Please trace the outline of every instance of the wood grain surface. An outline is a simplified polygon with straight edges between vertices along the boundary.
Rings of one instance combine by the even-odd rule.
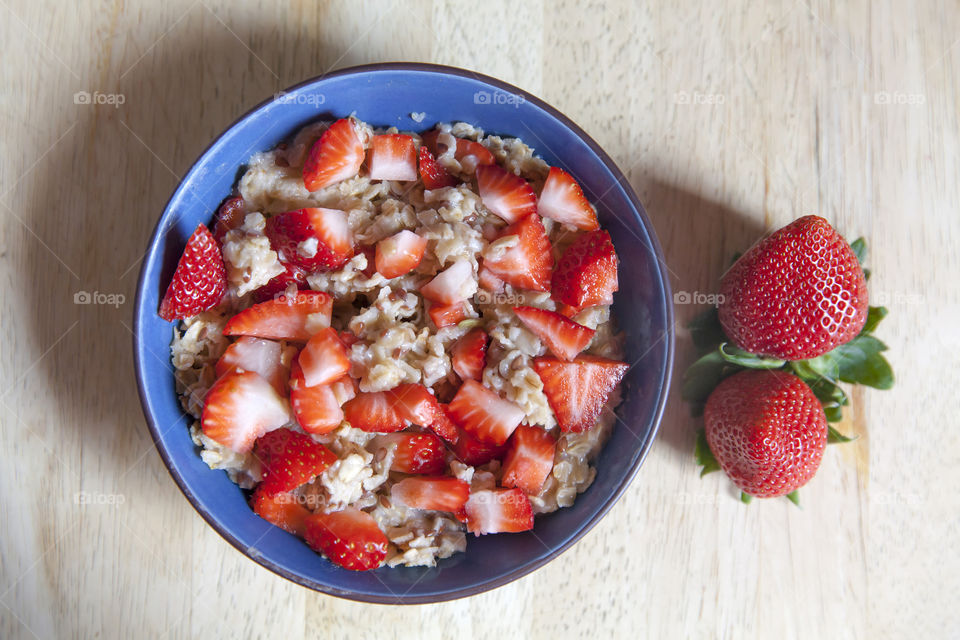
[[[2,313],[0,415],[0,638],[86,638],[466,638],[959,638],[960,431],[956,412],[960,371],[960,258],[960,157],[960,15],[954,2],[585,2],[237,2],[206,0],[79,2],[0,0],[0,217],[0,309]],[[574,548],[532,575],[484,595],[445,604],[403,607],[361,605],[317,594],[285,581],[243,557],[203,522],[171,481],[149,438],[133,382],[130,325],[139,259],[164,203],[201,149],[249,107],[289,85],[346,65],[395,60],[426,61],[465,67],[511,82],[551,102],[589,132],[623,168],[650,214],[666,253],[675,292],[710,294],[732,253],[800,215],[819,212],[850,238],[862,235],[870,242],[871,296],[891,309],[878,335],[887,341],[899,382],[892,392],[856,391],[843,428],[860,436],[853,444],[831,447],[799,510],[784,500],[741,505],[720,473],[699,479],[691,454],[696,425],[674,389],[658,439],[637,479],[611,513]],[[678,372],[691,361],[692,350],[682,325],[700,309],[678,303]],[[98,293],[101,304],[75,304],[78,292]]]

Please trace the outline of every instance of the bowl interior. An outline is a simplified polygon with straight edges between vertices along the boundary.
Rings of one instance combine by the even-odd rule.
[[[200,514],[231,543],[254,560],[289,579],[330,594],[372,602],[431,602],[482,592],[526,574],[561,552],[587,531],[622,493],[651,445],[665,402],[672,362],[673,334],[672,305],[661,253],[649,221],[624,177],[596,144],[566,118],[532,96],[506,84],[462,70],[424,65],[382,65],[347,70],[303,83],[253,109],[212,144],[196,162],[170,200],[156,228],[143,263],[135,311],[135,358],[142,403],[156,445],[175,480]],[[156,315],[157,306],[186,241],[199,222],[209,223],[220,202],[228,195],[251,153],[271,149],[311,121],[345,116],[351,113],[375,126],[397,126],[400,130],[423,131],[440,122],[465,121],[492,133],[520,137],[550,164],[565,168],[581,183],[588,198],[598,206],[601,224],[609,230],[621,260],[620,285],[613,309],[627,337],[628,361],[633,365],[626,378],[624,400],[618,411],[620,421],[596,462],[597,474],[594,483],[571,507],[537,519],[535,529],[529,533],[468,538],[468,551],[440,562],[436,568],[400,568],[358,573],[336,568],[297,539],[252,514],[240,489],[221,471],[212,471],[202,462],[188,434],[189,417],[182,412],[175,392],[169,347],[173,326]],[[421,122],[414,121],[411,114],[424,114]]]

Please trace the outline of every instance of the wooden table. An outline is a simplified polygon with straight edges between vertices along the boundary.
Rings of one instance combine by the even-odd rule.
[[[0,637],[310,637],[669,638],[958,637],[960,440],[956,410],[960,365],[958,88],[960,16],[950,2],[751,3],[477,2],[83,2],[0,0],[2,138],[0,160],[3,427],[0,433]],[[674,390],[661,433],[640,475],[610,514],[572,550],[525,579],[477,597],[433,606],[367,606],[327,597],[288,583],[240,555],[201,520],[171,481],[148,436],[133,383],[130,323],[140,255],[165,201],[198,153],[242,112],[284,87],[332,69],[394,59],[457,65],[496,76],[541,96],[584,126],[625,170],[660,234],[676,291],[711,293],[728,259],[764,232],[809,212],[824,215],[849,238],[864,235],[870,243],[871,295],[891,309],[880,331],[899,378],[894,392],[855,391],[844,429],[861,437],[853,444],[831,447],[799,510],[783,500],[742,505],[720,474],[698,479],[691,453],[696,425]],[[684,330],[678,330],[678,372],[689,363],[693,351]],[[99,304],[74,304],[78,292],[98,293]],[[677,305],[678,328],[699,309]]]

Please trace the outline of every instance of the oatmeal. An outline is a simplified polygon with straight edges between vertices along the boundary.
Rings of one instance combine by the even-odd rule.
[[[170,348],[183,410],[195,419],[189,431],[203,461],[252,493],[251,506],[258,515],[296,535],[337,564],[349,569],[431,565],[468,547],[467,535],[529,531],[536,515],[572,505],[594,480],[593,461],[615,424],[620,382],[628,367],[621,361],[623,341],[609,312],[617,286],[617,254],[573,176],[549,166],[519,139],[490,136],[466,123],[442,124],[420,135],[380,129],[351,118],[308,125],[286,146],[250,157],[235,196],[220,210],[214,235],[201,225],[190,241],[161,307],[161,316],[178,321]]]

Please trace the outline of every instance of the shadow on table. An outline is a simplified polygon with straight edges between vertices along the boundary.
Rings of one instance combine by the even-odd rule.
[[[682,399],[680,394],[684,371],[696,359],[686,326],[692,318],[714,304],[719,288],[719,280],[736,252],[742,252],[765,233],[761,224],[762,214],[737,210],[670,182],[668,178],[640,173],[632,182],[658,234],[664,253],[673,292],[676,329],[676,351],[672,388],[658,438],[684,459],[691,459],[696,429],[702,425],[702,419],[691,417],[690,408]]]
[[[209,142],[248,109],[287,86],[334,68],[371,61],[333,32],[337,23],[318,18],[316,28],[286,31],[261,16],[245,14],[250,23],[219,27],[201,3],[176,25],[162,24],[151,30],[159,40],[127,47],[116,66],[96,80],[75,81],[64,73],[63,103],[53,103],[36,119],[64,136],[8,199],[20,198],[16,209],[24,224],[26,267],[19,275],[29,317],[21,326],[34,363],[31,376],[43,375],[54,392],[62,423],[37,427],[48,447],[55,445],[84,446],[84,463],[106,467],[100,476],[117,482],[100,490],[123,492],[127,473],[164,475],[141,412],[133,368],[132,348],[133,304],[141,259],[153,228],[178,181]]]

